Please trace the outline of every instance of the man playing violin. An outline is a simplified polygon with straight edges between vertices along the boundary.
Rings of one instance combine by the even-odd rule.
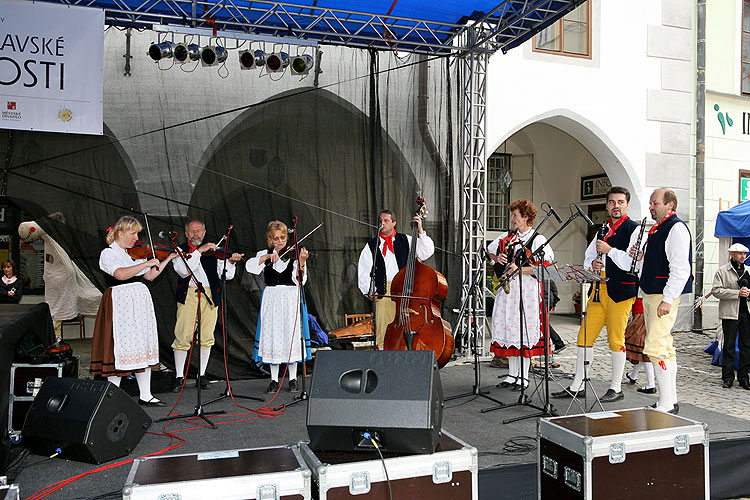
[[[370,299],[370,289],[373,254],[376,254],[375,265],[375,282],[377,296],[386,296],[376,299],[375,319],[376,331],[376,345],[382,350],[387,327],[395,319],[396,309],[396,303],[389,298],[392,280],[397,273],[407,265],[412,236],[395,232],[396,221],[392,211],[384,209],[379,215],[381,229],[377,238],[370,239],[361,252],[358,264],[358,285],[361,292]],[[419,234],[416,247],[416,254],[420,261],[424,261],[432,256],[435,248],[433,240],[427,235],[422,226],[422,217],[418,214],[411,219],[417,223]]]
[[[175,339],[172,345],[175,361],[175,369],[177,376],[172,390],[178,392],[183,385],[187,352],[191,345],[199,301],[200,303],[200,360],[198,380],[202,388],[208,388],[210,384],[205,376],[211,349],[214,343],[214,332],[218,316],[218,305],[221,299],[221,276],[224,271],[225,261],[212,254],[217,248],[217,244],[210,242],[203,243],[206,233],[205,224],[199,220],[189,220],[185,226],[185,234],[187,242],[180,245],[181,250],[190,256],[186,260],[190,270],[203,287],[212,304],[205,300],[199,300],[200,295],[197,285],[193,282],[182,259],[173,259],[173,267],[179,277],[176,288],[177,316],[174,333]],[[244,254],[234,253],[226,259],[226,280],[232,280],[235,274],[235,263],[241,260]],[[208,253],[212,255],[202,255]]]

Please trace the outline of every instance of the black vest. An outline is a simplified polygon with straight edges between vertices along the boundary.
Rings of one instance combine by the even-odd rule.
[[[407,236],[402,233],[396,233],[393,240],[394,252],[399,270],[404,268],[407,263],[409,252],[409,242]],[[382,296],[386,291],[386,275],[385,262],[382,253],[382,243],[378,249],[375,261],[376,262],[375,271],[376,292]],[[371,252],[375,251],[377,241],[380,237],[379,235],[373,238],[368,241],[368,246]]]
[[[201,256],[200,261],[205,273],[208,278],[212,301],[214,305],[218,305],[221,299],[221,281],[217,271],[217,257],[213,256]],[[192,284],[190,276],[185,278],[179,277],[177,282],[176,291],[176,301],[184,305],[189,286]],[[189,247],[187,243],[184,243],[179,246],[185,253],[189,252]]]
[[[264,272],[264,278],[266,286],[290,285],[295,286],[292,277],[293,277],[294,267],[293,263],[290,258],[287,262],[288,265],[284,271],[278,272],[273,268],[273,264],[268,259],[265,263]],[[267,253],[274,253],[271,248]]]
[[[606,283],[607,293],[614,302],[618,303],[636,296],[638,287],[637,278],[620,269],[607,255],[605,261],[605,271],[608,279]],[[610,246],[627,252],[630,239],[633,232],[638,226],[636,222],[630,219],[626,219],[606,241]]]
[[[647,294],[662,294],[667,281],[669,277],[669,263],[666,255],[665,248],[666,239],[674,225],[679,223],[686,224],[674,214],[661,223],[653,233],[648,236],[646,250],[643,261],[643,267],[640,279],[640,288]],[[691,293],[693,281],[692,266],[692,238],[690,238],[689,258],[688,265],[690,268],[690,276],[681,294]]]

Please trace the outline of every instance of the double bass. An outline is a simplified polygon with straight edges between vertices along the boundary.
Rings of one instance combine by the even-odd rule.
[[[416,249],[418,234],[418,225],[415,221],[412,226],[412,237],[406,266],[398,272],[391,282],[392,299],[396,304],[397,313],[393,322],[387,326],[384,342],[384,350],[434,350],[438,366],[443,367],[451,358],[454,348],[454,341],[449,323],[441,318],[440,306],[447,296],[447,281],[443,275],[416,259]],[[424,217],[426,213],[425,201],[421,196],[416,200],[419,207],[417,214]]]

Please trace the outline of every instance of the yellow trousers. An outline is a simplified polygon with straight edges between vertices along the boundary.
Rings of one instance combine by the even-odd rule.
[[[609,347],[611,351],[624,351],[624,335],[630,312],[635,301],[635,297],[619,302],[615,302],[608,296],[606,282],[600,282],[599,302],[594,302],[590,299],[587,303],[587,314],[580,327],[577,342],[578,346],[592,347],[602,329],[606,324]]]
[[[173,350],[186,351],[190,348],[190,346],[197,319],[198,296],[196,287],[190,286],[184,304],[177,303],[177,317],[174,331],[175,339],[171,346]],[[218,316],[218,306],[209,304],[204,297],[201,297],[200,304],[200,318],[201,322],[200,337],[200,348],[208,348],[214,345],[214,331]],[[213,300],[211,296],[211,290],[206,287],[206,294]]]
[[[396,311],[396,303],[391,299],[387,297],[376,299],[376,343],[378,348],[382,350],[388,325],[395,319]],[[390,295],[391,291],[391,282],[386,282],[386,288],[385,295]]]
[[[680,297],[677,298],[672,304],[668,314],[659,318],[657,315],[657,309],[663,298],[663,294],[643,294],[644,317],[646,330],[646,334],[643,351],[651,359],[652,363],[656,364],[660,361],[667,363],[676,360],[671,331],[676,321]]]

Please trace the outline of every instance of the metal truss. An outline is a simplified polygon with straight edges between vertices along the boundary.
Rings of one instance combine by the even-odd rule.
[[[478,349],[480,355],[487,354],[489,345],[488,331],[485,327],[486,321],[484,291],[486,279],[486,268],[484,254],[487,217],[486,199],[487,195],[486,133],[486,83],[488,55],[480,51],[473,51],[465,54],[461,59],[462,119],[461,145],[462,149],[462,197],[461,210],[463,270],[462,275],[462,299],[468,296],[474,274],[479,270],[479,277],[475,294],[469,298],[469,314],[465,315],[460,326],[458,351],[467,357],[472,355],[472,348]],[[476,311],[477,345],[472,347],[472,314]],[[469,30],[465,36],[470,39],[476,38],[475,31]]]
[[[460,19],[450,22],[380,14],[336,8],[317,1],[294,3],[269,1],[225,0],[42,0],[53,3],[100,8],[105,11],[105,22],[109,25],[149,29],[154,25],[176,25],[194,28],[210,28],[215,31],[233,32],[284,38],[287,43],[294,44],[294,39],[313,39],[322,44],[444,55],[480,50],[492,52],[499,49],[506,50],[522,42],[585,0],[504,0],[489,13],[474,22],[462,23]],[[480,40],[465,36],[467,30],[484,33]],[[467,5],[466,17],[471,14],[471,5]]]

